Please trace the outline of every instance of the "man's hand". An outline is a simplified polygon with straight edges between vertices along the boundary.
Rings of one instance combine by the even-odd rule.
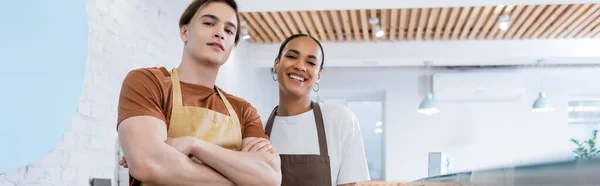
[[[128,167],[125,157],[123,156],[119,163],[122,167],[127,168],[128,168]]]
[[[273,146],[270,141],[264,138],[251,137],[247,137],[242,140],[242,147],[241,151],[244,152],[269,152],[273,147]]]
[[[187,156],[189,156],[191,153],[192,147],[196,141],[197,140],[199,140],[195,137],[189,136],[182,136],[184,137],[172,138],[167,138],[166,143],[176,149],[180,152],[181,152]]]

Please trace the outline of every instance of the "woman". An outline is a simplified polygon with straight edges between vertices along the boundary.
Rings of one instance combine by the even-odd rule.
[[[369,180],[370,176],[368,171],[359,123],[352,111],[342,105],[315,103],[310,100],[310,91],[319,91],[319,83],[324,63],[324,54],[322,46],[318,40],[305,34],[297,34],[289,37],[282,43],[274,64],[273,79],[279,83],[279,104],[273,111],[268,121],[265,129],[274,147],[280,153],[282,170],[282,185],[286,186],[293,185],[353,185],[357,182]]]

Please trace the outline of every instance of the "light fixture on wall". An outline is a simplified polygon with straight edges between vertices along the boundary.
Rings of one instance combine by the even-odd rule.
[[[509,28],[510,24],[510,16],[505,14],[499,17],[499,21],[498,25],[499,29],[504,30],[502,31],[506,31]]]
[[[540,86],[542,90],[538,93],[538,97],[537,98],[534,102],[532,106],[532,111],[535,112],[550,112],[554,110],[549,103],[547,99],[546,93],[543,90],[543,78],[541,78],[540,83],[541,84]],[[543,70],[543,65],[545,64],[544,60],[538,60],[537,63]]]
[[[538,93],[538,97],[534,102],[532,107],[532,111],[535,112],[548,112],[553,111],[553,109],[547,100],[546,93],[544,92],[540,92]]]
[[[246,27],[246,22],[245,20],[241,20],[240,24],[242,33],[242,39],[246,40],[251,38],[251,37]]]
[[[381,38],[379,37],[383,37],[385,33],[379,25],[379,19],[377,18],[371,18],[369,21],[370,24],[375,26],[375,30],[374,31],[376,35],[376,37]]]
[[[420,103],[418,111],[419,113],[427,115],[431,115],[435,114],[439,112],[439,109],[436,108],[436,102],[433,96],[430,83],[431,82],[430,77],[431,77],[430,70],[432,63],[431,61],[425,61],[424,63],[427,67],[428,68],[427,79],[427,93],[425,99]]]

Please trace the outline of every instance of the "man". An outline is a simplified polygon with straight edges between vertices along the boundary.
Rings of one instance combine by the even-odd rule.
[[[243,99],[227,94],[215,86],[215,80],[220,66],[226,62],[232,49],[239,39],[239,20],[237,6],[234,0],[194,0],[183,13],[180,20],[180,36],[184,44],[183,56],[179,67],[170,71],[163,67],[138,69],[130,71],[123,82],[119,102],[117,131],[124,154],[124,159],[121,163],[129,168],[131,185],[281,185],[280,159],[277,153],[265,136],[261,121],[254,107]]]

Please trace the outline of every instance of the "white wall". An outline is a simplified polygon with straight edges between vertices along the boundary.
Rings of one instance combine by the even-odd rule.
[[[165,65],[171,67],[179,62],[181,50],[181,46],[178,34],[177,21],[181,12],[186,5],[186,1],[170,2],[156,0],[148,1],[110,1],[88,0],[87,5],[89,20],[89,33],[88,58],[84,86],[78,107],[78,111],[74,117],[70,126],[61,143],[51,152],[38,162],[21,169],[0,176],[0,185],[18,185],[22,186],[45,185],[89,185],[89,178],[108,178],[113,180],[113,185],[117,185],[117,157],[116,112],[121,81],[129,70],[140,67]],[[168,26],[162,23],[173,23]]]
[[[385,41],[377,42],[357,42],[343,43],[327,42],[323,43],[326,55],[327,67],[371,67],[394,66],[422,66],[425,59],[434,61],[435,65],[450,66],[477,65],[513,65],[517,64],[534,65],[537,59],[544,58],[548,64],[597,64],[600,59],[600,54],[597,50],[600,46],[600,39],[574,39],[552,40],[485,40],[463,41],[428,41],[394,42]],[[278,50],[279,44],[258,44],[248,49],[248,59],[260,66],[272,67],[272,54]]]
[[[118,146],[116,128],[117,106],[121,83],[128,71],[137,68],[157,66],[176,67],[181,61],[182,45],[179,37],[178,20],[181,13],[187,5],[188,1],[163,1],[159,0],[141,1],[110,1],[88,0],[87,5],[89,20],[89,53],[83,90],[78,107],[78,111],[62,141],[57,147],[40,161],[19,170],[0,175],[0,186],[75,185],[89,185],[89,178],[105,178],[112,179],[115,186],[120,179],[120,185],[128,185],[128,170],[118,167]],[[232,53],[229,61],[223,66],[216,83],[228,92],[246,99],[261,111],[261,115],[268,114],[276,103],[270,100],[269,94],[258,94],[259,90],[267,89],[268,85],[273,82],[268,75],[261,81],[259,73],[269,74],[268,70],[254,68],[243,60],[245,43],[241,43]],[[270,89],[269,93],[276,92]]]
[[[527,77],[522,80],[527,85],[523,99],[515,102],[477,102],[465,103],[437,102],[441,112],[433,116],[420,115],[416,111],[425,91],[424,71],[413,69],[387,68],[331,68],[325,70],[321,83],[321,89],[325,92],[337,92],[342,98],[345,91],[385,91],[385,108],[384,112],[386,180],[410,181],[427,176],[427,153],[439,151],[450,153],[454,160],[454,170],[458,171],[494,167],[536,161],[547,161],[567,158],[573,147],[568,140],[572,135],[590,135],[582,132],[590,126],[571,127],[567,126],[567,101],[574,97],[593,97],[600,98],[600,87],[590,84],[591,80],[600,78],[600,69],[545,69],[543,73],[545,88],[556,110],[552,113],[532,113],[530,109],[538,90],[540,73],[535,70],[520,70]]]
[[[270,69],[260,68],[256,68],[256,65],[247,60],[247,53],[246,52],[249,46],[243,39],[231,55],[229,61],[221,67],[216,84],[229,93],[242,98],[251,103],[256,108],[264,124],[266,121],[271,111],[277,104],[278,99],[277,98],[278,95],[277,82],[273,81],[270,75]]]

